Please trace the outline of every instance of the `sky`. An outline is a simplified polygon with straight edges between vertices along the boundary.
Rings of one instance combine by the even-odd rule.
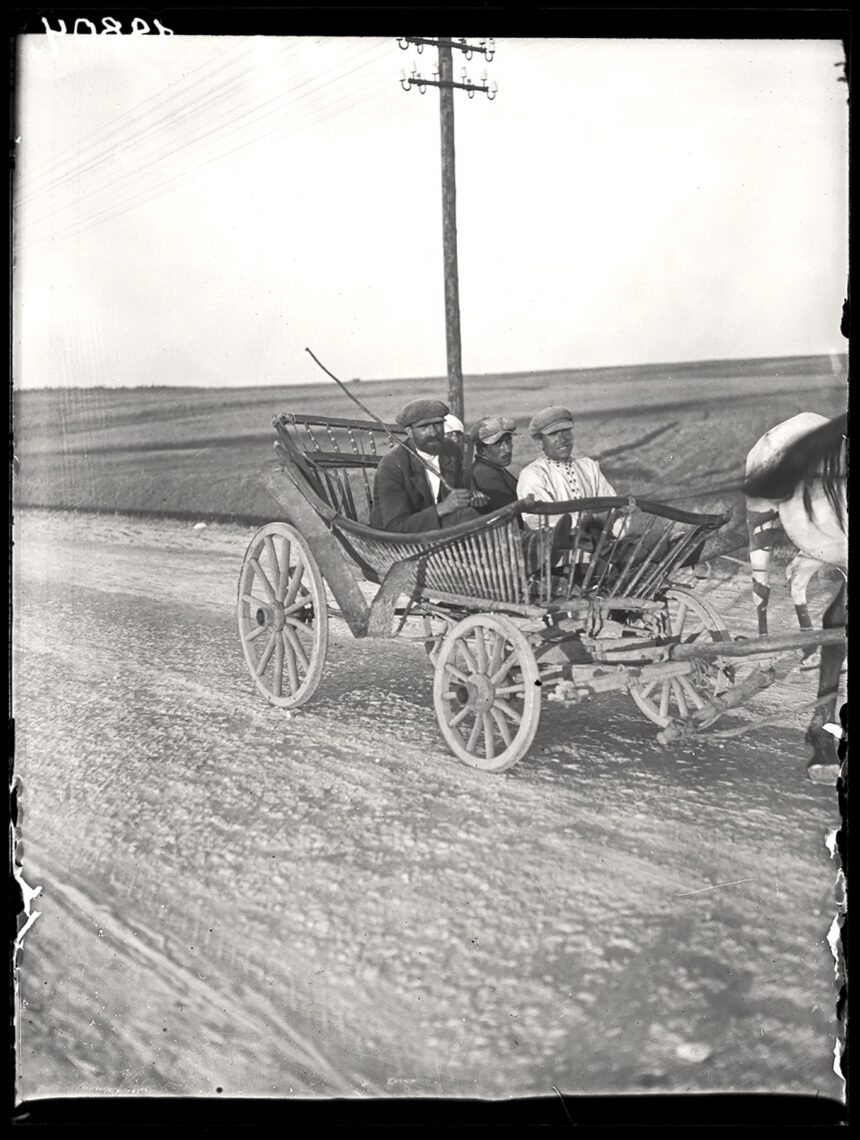
[[[18,38],[16,172],[13,194],[13,376],[17,387],[165,385],[246,386],[326,381],[304,348],[308,347],[343,380],[443,376],[446,371],[438,90],[403,90],[401,71],[432,77],[436,54],[383,37],[75,35]],[[455,91],[457,221],[463,370],[466,374],[846,352],[840,326],[848,257],[848,107],[839,40],[541,39],[496,39],[491,61],[454,51],[454,76],[496,82],[497,96]]]

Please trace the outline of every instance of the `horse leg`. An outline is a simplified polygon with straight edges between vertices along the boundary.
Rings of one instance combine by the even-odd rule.
[[[786,570],[786,577],[789,582],[791,595],[801,630],[813,629],[813,625],[807,605],[807,590],[809,582],[814,575],[825,566],[824,562],[799,552],[792,560]],[[819,658],[817,646],[810,646],[803,654],[802,667],[808,669],[817,667]]]
[[[839,764],[836,740],[823,726],[834,722],[839,677],[845,654],[844,644],[822,646],[818,693],[819,698],[829,698],[816,706],[805,738],[813,749],[813,755],[807,766],[807,773],[811,781],[832,784],[839,772]],[[824,628],[844,628],[846,588],[844,582],[825,612],[822,623]]]
[[[759,637],[765,637],[768,632],[768,602],[770,593],[768,567],[778,519],[778,511],[766,500],[749,498],[747,502],[746,511],[753,593],[756,599]]]

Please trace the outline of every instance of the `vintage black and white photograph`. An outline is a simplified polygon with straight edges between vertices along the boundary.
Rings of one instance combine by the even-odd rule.
[[[14,954],[16,1105],[127,1099],[294,1102],[507,1102],[546,1097],[560,1126],[575,1125],[577,1097],[635,1098],[643,1113],[661,1097],[718,1094],[783,1096],[845,1110],[844,816],[847,787],[848,58],[836,21],[805,34],[661,35],[604,26],[601,34],[500,34],[491,15],[420,35],[235,30],[210,34],[171,23],[171,9],[78,18],[70,8],[33,18],[13,41],[11,595],[14,869],[21,900]]]

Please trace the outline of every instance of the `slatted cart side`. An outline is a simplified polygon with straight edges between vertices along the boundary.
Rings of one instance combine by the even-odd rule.
[[[708,534],[726,523],[729,514],[702,514],[684,511],[646,499],[631,496],[572,500],[553,504],[535,504],[528,513],[538,517],[540,564],[530,583],[532,600],[540,604],[590,597],[614,596],[645,601],[653,599],[665,586],[677,568],[694,563]],[[598,514],[604,517],[598,533],[577,522],[563,551],[553,547],[549,534],[561,516],[570,513],[577,516]]]

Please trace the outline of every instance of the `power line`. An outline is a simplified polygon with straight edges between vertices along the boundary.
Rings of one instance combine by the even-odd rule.
[[[181,78],[172,82],[165,91],[156,92],[131,107],[128,112],[121,115],[107,124],[107,133],[102,135],[94,143],[84,144],[83,151],[94,146],[99,147],[109,138],[118,133],[122,134],[137,121],[152,113],[157,108],[152,108],[144,114],[143,108],[154,101],[163,100],[167,103],[182,92],[178,90],[170,94],[171,90],[197,72],[216,65],[218,70],[224,67],[223,55],[212,57]],[[67,155],[73,155],[79,159],[81,155],[81,148],[77,145],[68,147],[34,169],[31,173],[31,177],[40,177],[54,166],[63,166]],[[204,80],[193,80],[189,85],[190,89]],[[206,80],[211,76],[205,75]]]
[[[197,95],[195,99],[179,107],[167,117],[152,123],[140,133],[128,129],[126,139],[121,136],[95,152],[79,165],[67,171],[21,198],[18,207],[25,207],[51,193],[55,193],[65,185],[78,180],[101,165],[111,161],[131,142],[136,147],[143,147],[148,140],[156,137],[174,121],[180,121],[191,113],[205,109],[207,103],[216,103],[239,85],[248,75],[248,71],[240,71],[224,79],[214,87]]]
[[[253,70],[247,69],[235,73],[227,79],[174,109],[149,127],[141,134],[131,129],[126,130],[124,124],[114,129],[111,135],[121,132],[136,146],[157,135],[176,121],[186,117],[196,108],[197,113],[206,110],[205,104],[210,101],[215,105],[220,101],[225,105],[225,116],[234,113],[223,96],[228,90],[254,74]],[[19,200],[18,207],[28,205],[38,197],[79,177],[96,167],[103,161],[112,160],[118,149],[125,144],[121,134],[120,139],[98,151],[77,168],[67,172],[47,186],[39,189]],[[264,106],[276,103],[313,82],[311,78],[259,105]],[[351,58],[357,58],[371,50],[365,48]],[[328,74],[334,75],[336,68],[330,68]],[[298,49],[298,45],[292,49],[292,55]],[[246,115],[254,113],[252,108]],[[199,79],[192,87],[199,85]],[[336,81],[336,76],[330,82]]]
[[[165,160],[195,144],[218,132],[220,122],[224,119],[222,115],[220,120],[216,118],[216,125],[192,139],[179,144],[170,151],[159,153],[132,171],[121,174],[98,187],[95,194],[106,194],[132,177],[138,178],[151,167],[163,164]],[[312,81],[306,81],[237,117],[233,113],[227,125],[233,125],[251,116],[250,123],[261,121],[278,113],[283,109],[280,105],[287,98]],[[38,223],[43,223],[58,213],[74,208],[75,202],[60,204],[46,214],[38,218]],[[330,84],[326,83],[319,86],[312,94],[317,95]],[[259,110],[271,103],[279,104],[261,114]],[[347,75],[359,70],[369,64],[358,64]],[[289,99],[289,105],[294,106],[300,103],[301,99]],[[162,179],[156,186],[164,184]],[[142,189],[137,185],[136,191]]]
[[[74,234],[81,235],[96,225],[108,221],[169,192],[192,177],[200,167],[229,156],[239,150],[277,134],[286,128],[282,122],[271,130],[254,136],[225,151],[221,151],[201,160],[197,160],[195,170],[190,175],[182,171],[143,187],[137,187],[130,198],[118,203],[114,202],[81,221],[67,223],[64,229],[56,230],[50,234],[26,241],[25,248],[51,240],[61,240]],[[320,105],[317,109],[326,113],[303,123],[288,133],[295,135],[342,112],[342,108],[355,106],[354,91],[345,93],[331,104]],[[134,171],[115,179],[112,185],[138,175],[144,170],[155,165],[175,153],[175,149],[167,155],[158,156]],[[277,112],[277,108],[255,117],[258,121],[267,118]],[[362,89],[367,90],[380,86],[380,81],[373,81]],[[215,132],[214,128],[192,142],[199,142]],[[74,208],[72,203],[56,208],[53,212]],[[359,64],[346,75],[359,70],[369,64]],[[321,87],[326,87],[335,81],[330,81]],[[106,192],[110,186],[100,188]]]

